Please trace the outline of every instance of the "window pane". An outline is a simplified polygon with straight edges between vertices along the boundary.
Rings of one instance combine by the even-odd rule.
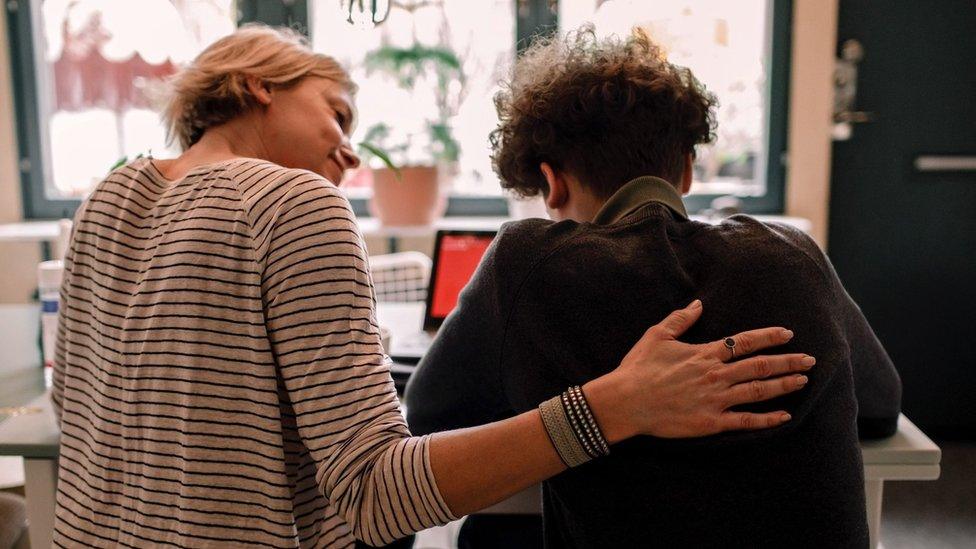
[[[141,0],[137,2],[105,0],[44,0],[34,12],[35,44],[41,138],[46,173],[45,194],[52,200],[84,197],[121,157],[151,152],[157,156],[176,154],[164,145],[165,131],[158,117],[161,82],[183,63],[188,62],[211,42],[235,30],[236,10],[233,0]]]
[[[387,20],[375,27],[354,13],[354,24],[348,23],[349,15],[336,0],[310,0],[312,48],[337,58],[350,72],[360,88],[356,99],[360,117],[353,135],[354,144],[365,139],[391,153],[392,159],[399,165],[430,164],[458,159],[451,169],[453,195],[500,195],[501,189],[490,165],[488,136],[497,121],[492,99],[515,56],[515,0],[422,1],[376,2],[381,13],[389,7]],[[343,185],[351,197],[369,196],[369,170],[362,170]],[[378,168],[383,164],[374,157],[370,164]]]
[[[712,146],[698,148],[692,193],[758,196],[766,193],[765,171],[768,116],[768,65],[770,14],[768,0],[581,0],[560,2],[560,26],[563,31],[575,28],[586,22],[592,23],[599,36],[615,35],[626,36],[633,27],[639,27],[666,50],[670,62],[688,67],[705,86],[718,97],[720,105],[717,110],[717,140]]]

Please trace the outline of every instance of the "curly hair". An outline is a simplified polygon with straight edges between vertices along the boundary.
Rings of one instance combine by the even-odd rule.
[[[685,154],[693,154],[696,145],[714,141],[716,98],[701,85],[688,69],[668,63],[661,50],[639,29],[626,39],[614,37],[599,40],[590,24],[564,36],[544,39],[527,49],[516,62],[511,78],[494,97],[500,123],[490,136],[493,166],[504,187],[524,197],[548,193],[548,185],[538,166],[547,161],[554,169],[570,173],[600,197],[607,198],[629,180],[644,175],[655,175],[677,185],[684,171]]]
[[[267,85],[284,88],[294,85],[307,76],[319,76],[339,82],[353,94],[357,89],[348,74],[335,59],[323,54],[313,52],[304,36],[289,28],[275,28],[259,24],[248,24],[233,33],[214,42],[169,81],[169,97],[161,116],[167,129],[167,142],[177,142],[184,151],[198,141],[206,129],[219,125],[245,112],[256,103],[246,86],[246,77],[255,76]]]

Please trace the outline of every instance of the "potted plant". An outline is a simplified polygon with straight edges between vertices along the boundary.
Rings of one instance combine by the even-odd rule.
[[[434,104],[431,112],[415,111],[418,118],[407,124],[399,123],[394,127],[381,121],[368,128],[360,145],[360,152],[367,162],[374,157],[379,159],[385,167],[373,167],[373,195],[369,210],[385,225],[429,225],[446,211],[446,188],[459,156],[460,147],[453,135],[450,120],[456,113],[463,89],[464,77],[460,60],[450,47],[415,44],[407,48],[385,45],[368,53],[365,59],[367,73],[380,72],[392,78],[399,88],[410,92],[429,85]]]

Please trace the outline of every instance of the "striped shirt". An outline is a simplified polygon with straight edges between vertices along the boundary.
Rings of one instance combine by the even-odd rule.
[[[428,438],[409,437],[378,335],[372,287],[363,243],[348,202],[333,185],[317,175],[252,159],[238,159],[196,168],[180,181],[167,181],[149,160],[139,159],[112,172],[79,209],[66,262],[52,395],[62,430],[54,541],[57,546],[128,547],[352,547],[355,536],[377,545],[454,518],[439,493],[429,466]]]

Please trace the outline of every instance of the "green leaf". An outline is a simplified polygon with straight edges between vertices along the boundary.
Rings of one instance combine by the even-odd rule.
[[[366,142],[362,142],[358,145],[361,149],[365,150],[382,161],[386,167],[394,171],[397,180],[401,180],[402,176],[400,169],[394,165],[386,151],[376,146]]]
[[[449,46],[426,46],[416,42],[409,47],[382,46],[367,53],[364,62],[368,75],[378,70],[392,77],[400,88],[410,91],[422,76],[427,76],[433,89],[437,115],[435,120],[426,120],[428,142],[422,144],[433,162],[444,161],[455,162],[460,154],[460,144],[453,136],[449,121],[453,115],[450,99],[450,85],[455,82],[464,86],[465,78],[461,60]],[[405,139],[397,136],[396,141],[406,141],[393,146],[390,129],[385,123],[379,123],[369,129],[362,140],[374,146],[380,145],[387,154],[397,157],[410,151],[417,134],[408,135]]]
[[[110,167],[109,172],[111,172],[120,167],[124,165],[128,162],[128,155],[123,155]]]
[[[451,129],[447,124],[429,124],[428,127],[431,134],[433,144],[438,144],[441,150],[433,150],[432,152],[436,159],[452,162],[457,161],[460,153],[460,146],[456,139],[453,137]]]
[[[118,159],[110,168],[109,173],[120,167],[128,163],[129,159],[127,155],[124,155]],[[135,160],[144,157],[144,153],[139,153],[131,160]],[[151,149],[150,152],[151,155]]]

